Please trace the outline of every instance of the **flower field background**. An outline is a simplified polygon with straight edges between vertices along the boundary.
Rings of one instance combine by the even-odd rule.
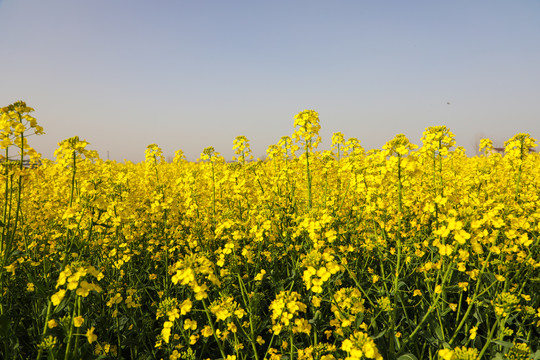
[[[158,145],[148,145],[144,162],[133,164],[103,160],[76,136],[60,143],[54,161],[41,159],[26,139],[43,131],[24,102],[17,102],[0,110],[2,143],[0,218],[0,357],[6,359],[321,359],[540,359],[540,268],[538,242],[540,214],[540,156],[533,151],[537,141],[524,133],[507,140],[505,155],[494,153],[489,139],[481,140],[481,156],[469,157],[455,143],[453,134],[444,125],[427,128],[418,147],[399,134],[379,150],[364,151],[358,140],[335,133],[330,151],[318,151],[320,125],[317,113],[309,109],[295,116],[294,133],[268,148],[266,161],[252,161],[248,138],[240,136],[234,140],[235,160],[227,163],[213,148],[206,148],[197,162],[186,161],[180,149],[172,162],[166,162]],[[29,157],[31,166],[22,166]]]

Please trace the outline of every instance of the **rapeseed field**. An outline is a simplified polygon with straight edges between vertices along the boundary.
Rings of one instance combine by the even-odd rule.
[[[87,142],[75,136],[60,143],[53,160],[42,159],[28,141],[43,132],[24,101],[0,108],[0,185],[3,191],[0,197],[0,357],[6,359],[295,359],[340,360],[371,359],[540,359],[540,265],[538,242],[540,214],[540,157],[534,150],[537,141],[527,134],[517,134],[506,142],[504,154],[495,153],[490,139],[481,140],[479,156],[468,157],[445,125],[426,128],[419,145],[412,144],[404,135],[397,135],[380,149],[364,151],[359,140],[334,133],[330,150],[318,150],[320,124],[317,112],[307,109],[294,117],[293,133],[268,148],[266,160],[253,160],[248,138],[239,135],[232,144],[236,157],[229,163],[212,147],[205,148],[197,162],[188,162],[179,149],[172,162],[166,162],[159,145],[148,145],[143,163],[103,161]]]

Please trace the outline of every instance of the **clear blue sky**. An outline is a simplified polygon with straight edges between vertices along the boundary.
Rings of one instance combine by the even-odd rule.
[[[75,135],[85,138],[102,157],[117,160],[142,161],[147,144],[157,143],[168,157],[181,148],[194,161],[206,146],[212,146],[230,160],[233,140],[238,135],[248,136],[255,156],[263,156],[268,146],[293,133],[293,116],[303,109],[314,109],[320,113],[324,149],[329,147],[332,132],[342,131],[346,137],[357,137],[366,148],[379,148],[400,132],[418,144],[423,130],[430,125],[447,125],[456,134],[457,142],[473,156],[479,137],[489,137],[498,145],[516,133],[527,132],[540,139],[540,0],[371,1],[223,0],[215,1],[193,0],[0,0],[0,107],[22,99],[37,110],[34,114],[47,133],[28,140],[43,156],[51,159],[59,141]]]

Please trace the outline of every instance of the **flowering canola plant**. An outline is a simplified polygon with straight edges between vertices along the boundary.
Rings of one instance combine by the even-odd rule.
[[[75,136],[60,142],[54,160],[42,159],[28,142],[28,135],[44,133],[24,101],[0,108],[2,194],[0,198],[0,358],[112,358],[201,359],[479,359],[504,358],[527,359],[540,357],[540,260],[538,244],[540,213],[540,156],[534,151],[537,141],[528,134],[517,134],[506,142],[505,154],[495,153],[490,139],[480,141],[480,156],[467,156],[446,126],[427,127],[418,146],[400,134],[379,149],[364,151],[358,139],[335,133],[330,150],[317,150],[321,139],[319,114],[311,109],[300,112],[294,119],[295,131],[268,148],[268,159],[253,161],[248,138],[239,135],[233,142],[235,160],[229,163],[212,147],[205,148],[197,162],[188,162],[180,149],[169,163],[156,143],[147,146],[145,161],[136,164],[102,160],[87,141]]]

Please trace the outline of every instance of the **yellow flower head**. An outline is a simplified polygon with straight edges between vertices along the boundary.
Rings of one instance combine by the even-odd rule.
[[[84,318],[82,316],[78,316],[74,318],[73,321],[75,327],[81,327],[84,321]]]
[[[49,320],[47,324],[48,328],[52,329],[53,328],[57,327],[58,325],[57,321],[54,319],[50,319],[52,320]]]
[[[90,344],[95,341],[97,340],[97,335],[94,334],[95,327],[92,326],[91,328],[87,330],[86,336],[88,341]]]
[[[306,312],[307,306],[298,300],[301,298],[300,293],[294,292],[281,291],[272,302],[269,307],[272,312],[271,317],[273,325],[273,330],[275,334],[279,334],[284,326],[288,329],[292,325],[293,317],[297,316],[299,312]]]
[[[59,305],[66,293],[66,290],[64,289],[60,289],[59,291],[52,295],[51,300],[52,304],[55,306]]]
[[[293,138],[298,142],[301,140],[303,140],[306,151],[310,151],[317,147],[321,140],[320,136],[318,134],[321,127],[319,123],[319,116],[317,112],[313,110],[305,110],[295,115],[294,127],[297,129],[293,135]]]
[[[386,156],[390,156],[395,155],[400,157],[408,154],[410,150],[413,150],[417,148],[417,145],[410,143],[407,137],[403,134],[398,134],[393,139],[386,143],[383,147]]]
[[[344,340],[341,346],[342,350],[346,351],[349,355],[348,359],[361,359],[364,357],[370,359],[382,360],[383,358],[379,352],[373,340],[364,332],[354,331],[354,333]]]

